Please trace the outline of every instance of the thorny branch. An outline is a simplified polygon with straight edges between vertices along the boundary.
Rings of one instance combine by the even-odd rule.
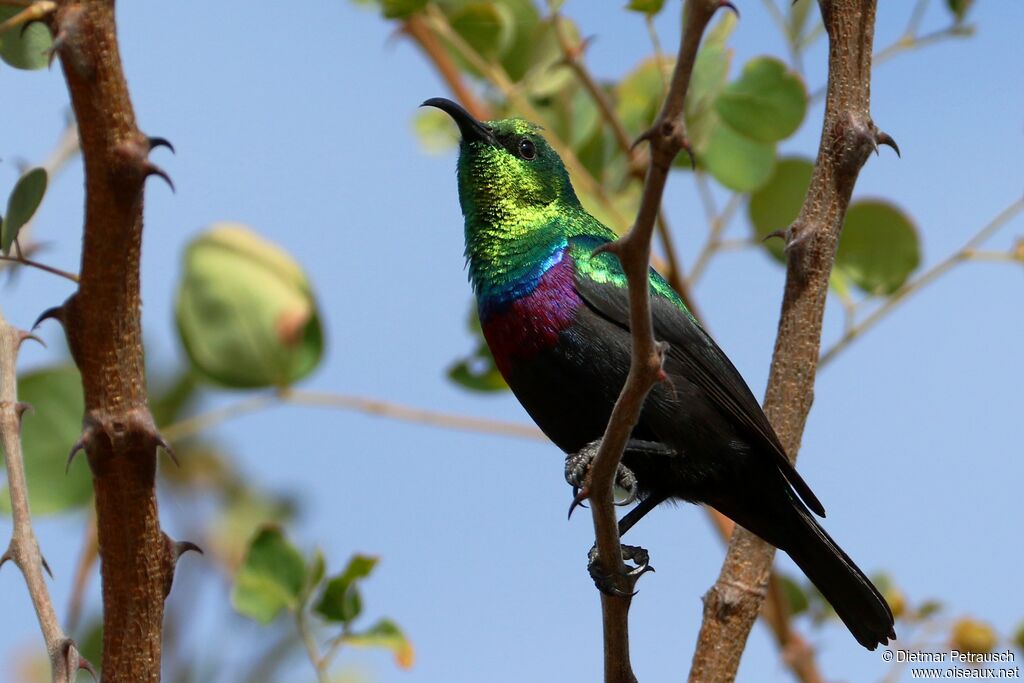
[[[43,570],[50,572],[43,558],[32,526],[20,435],[23,415],[31,407],[17,401],[16,361],[19,347],[30,335],[9,325],[0,312],[0,432],[5,460],[11,503],[12,537],[6,550],[0,558],[0,567],[10,559],[22,572],[44,637],[51,665],[51,674],[53,683],[70,683],[75,680],[80,667],[92,668],[90,664],[81,658],[76,646],[65,634],[60,625],[43,576]]]
[[[161,645],[164,605],[183,546],[174,543],[161,531],[157,510],[155,476],[157,447],[167,444],[157,432],[147,402],[141,331],[140,266],[144,183],[149,176],[170,177],[147,158],[154,147],[170,145],[163,139],[146,137],[138,128],[119,56],[113,0],[60,0],[48,20],[53,37],[53,54],[59,58],[79,130],[86,186],[83,248],[78,288],[63,304],[44,313],[40,319],[53,318],[62,323],[70,352],[81,373],[85,403],[82,437],[72,451],[85,450],[93,475],[103,590],[103,674],[105,683],[155,683],[160,680]]]
[[[787,232],[787,274],[779,325],[764,408],[790,458],[796,457],[811,404],[829,277],[843,220],[858,173],[872,151],[893,141],[876,127],[870,116],[870,76],[876,0],[821,0],[822,18],[829,37],[829,74],[821,142],[809,189],[798,218]],[[736,528],[718,580],[705,596],[704,617],[690,674],[690,681],[704,683],[734,680],[749,632],[762,606],[775,548],[743,529]]]
[[[688,0],[684,7],[684,29],[669,91],[654,126],[641,137],[650,143],[650,161],[638,216],[631,230],[606,248],[618,256],[628,280],[632,350],[630,371],[614,408],[597,454],[591,465],[585,490],[590,499],[600,564],[605,575],[626,581],[613,502],[613,480],[626,443],[637,421],[649,390],[662,376],[663,345],[655,341],[651,316],[648,274],[651,241],[666,181],[675,155],[688,146],[683,118],[685,99],[698,47],[706,27],[716,10],[724,5],[718,0]],[[605,681],[632,683],[636,680],[631,668],[628,641],[628,613],[632,584],[624,589],[625,597],[601,595],[605,646]]]

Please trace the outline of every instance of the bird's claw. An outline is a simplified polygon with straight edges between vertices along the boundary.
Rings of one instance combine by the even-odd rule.
[[[599,450],[600,440],[591,443],[575,453],[566,456],[565,469],[565,479],[573,488],[574,499],[570,507],[569,514],[589,496],[588,478],[590,467]],[[627,467],[620,463],[617,469],[614,483],[616,487],[625,491],[625,495],[614,503],[619,506],[630,505],[636,501],[639,495],[638,483],[635,474]]]
[[[639,577],[648,571],[656,571],[650,564],[650,558],[647,550],[638,546],[631,546],[622,544],[620,548],[622,559],[626,566],[626,571],[618,576],[606,572],[599,558],[596,545],[591,548],[588,554],[588,571],[596,586],[602,593],[614,597],[627,598],[637,594],[633,589]],[[624,582],[626,588],[621,587]],[[631,567],[630,562],[635,563]]]

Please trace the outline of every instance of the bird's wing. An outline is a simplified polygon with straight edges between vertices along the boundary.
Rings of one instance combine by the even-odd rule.
[[[775,432],[746,383],[728,358],[685,308],[682,302],[657,272],[651,269],[651,307],[656,339],[670,343],[669,357],[680,369],[679,373],[705,393],[713,405],[730,417],[742,431],[756,439],[772,453],[779,469],[806,505],[822,518],[826,510],[790,462]],[[570,246],[577,260],[576,289],[581,298],[594,312],[629,332],[629,303],[627,289],[623,286],[624,274],[617,258],[609,254],[591,255],[594,249],[607,240],[587,237],[577,237],[570,240]]]

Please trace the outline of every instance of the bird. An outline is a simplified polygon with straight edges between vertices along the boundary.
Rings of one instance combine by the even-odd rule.
[[[464,218],[465,255],[483,334],[501,375],[523,407],[549,439],[568,455],[583,453],[601,438],[630,366],[631,344],[627,279],[616,256],[601,248],[616,239],[616,234],[582,207],[563,161],[534,124],[518,118],[480,122],[458,103],[438,96],[422,103],[448,113],[461,132],[457,169],[458,196]],[[708,505],[790,556],[831,605],[857,641],[870,650],[895,638],[893,613],[881,593],[814,518],[825,515],[824,507],[792,464],[763,411],[741,375],[664,278],[652,267],[649,272],[652,320],[656,338],[669,344],[662,368],[666,378],[650,391],[622,458],[623,469],[634,479],[639,503],[619,521],[622,534],[663,501],[684,501]]]

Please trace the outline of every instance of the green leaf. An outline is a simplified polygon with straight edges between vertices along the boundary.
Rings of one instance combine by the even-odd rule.
[[[696,154],[701,164],[725,187],[741,192],[750,192],[756,190],[769,180],[774,169],[776,149],[774,143],[766,143],[755,141],[735,131],[728,125],[720,121],[713,125],[704,148],[696,147]]]
[[[615,108],[617,116],[631,136],[635,138],[649,128],[657,113],[663,96],[663,74],[667,78],[671,71],[672,66],[671,62],[662,65],[660,74],[658,61],[653,57],[643,61],[620,81],[615,88]]]
[[[861,201],[855,202],[849,207],[837,250],[835,267],[842,272],[859,288],[870,295],[889,295],[901,287],[920,263],[920,247],[917,232],[909,217],[893,204],[877,200]]]
[[[306,568],[304,559],[297,549],[291,545],[278,528],[269,526],[260,529],[251,541],[244,561],[236,577],[231,597],[232,604],[238,612],[264,624],[270,623],[283,608],[293,611],[299,608],[299,599],[306,582]]]
[[[780,585],[788,606],[790,615],[794,616],[804,612],[809,608],[809,600],[803,589],[792,577],[783,574],[779,574]]]
[[[92,485],[89,470],[82,454],[65,475],[65,470],[70,447],[81,437],[84,403],[79,372],[72,366],[58,366],[22,374],[18,379],[18,395],[20,400],[33,406],[33,411],[24,414],[21,437],[31,509],[35,515],[52,514],[83,506],[92,499]],[[0,498],[0,507],[6,514],[11,510],[8,489],[4,485]]]
[[[809,159],[794,157],[779,159],[771,179],[752,194],[748,206],[748,215],[754,232],[753,236],[778,261],[785,263],[784,249],[785,239],[771,238],[767,236],[777,230],[786,230],[797,217],[804,200],[813,170],[813,164]]]
[[[653,16],[657,14],[662,10],[665,0],[630,0],[627,6],[627,9]]]
[[[219,559],[221,563],[235,573],[240,569],[249,550],[250,541],[263,527],[286,521],[294,515],[294,507],[288,500],[257,491],[239,481],[238,475],[231,472],[221,473],[215,470],[207,477],[223,488],[226,500],[209,525],[204,550]],[[201,460],[193,453],[183,453],[183,469],[191,467]],[[222,457],[211,463],[209,454],[200,457],[208,463],[206,467],[225,467]],[[195,492],[199,482],[192,481],[189,490]]]
[[[6,216],[1,225],[0,247],[4,255],[8,255],[11,247],[20,230],[32,217],[38,208],[46,191],[48,175],[44,168],[35,168],[22,175],[17,182],[8,199]]]
[[[457,127],[451,125],[451,118],[445,113],[433,108],[419,108],[414,115],[413,127],[416,134],[424,151],[435,154],[446,152],[458,146],[460,138]]]
[[[18,26],[0,34],[0,58],[8,64],[16,68],[28,70],[41,69],[49,65],[49,52],[52,46],[52,38],[49,30],[46,25],[40,22],[34,22],[25,26]],[[5,21],[25,9],[21,7],[9,6],[0,6],[0,22]]]
[[[184,261],[184,274],[177,293],[176,315],[179,334],[195,370],[206,379],[232,388],[246,388],[291,385],[314,370],[323,353],[323,337],[315,300],[305,274],[289,255],[245,226],[224,223],[216,225],[195,239],[188,247]]]
[[[515,31],[514,16],[508,8],[496,2],[468,2],[449,14],[450,26],[482,57],[488,61],[497,61],[511,46]]]
[[[501,59],[502,67],[513,82],[518,82],[523,79],[530,73],[545,69],[561,57],[561,50],[552,31],[550,22],[542,22],[534,0],[501,0],[500,5],[509,11],[512,18],[513,36]]]
[[[795,73],[789,70],[783,62],[773,57],[757,57],[746,64],[739,78],[728,85],[715,100],[715,110],[735,131],[758,142],[771,143],[787,138],[798,129],[805,115],[807,104],[807,93],[802,79]]]
[[[370,575],[379,561],[377,557],[356,554],[351,559],[343,572],[329,580],[321,598],[315,607],[315,611],[329,621],[349,623],[359,616],[362,610],[362,602],[356,583]]]
[[[426,0],[380,0],[383,16],[388,19],[404,19],[422,10],[426,5]]]
[[[968,12],[971,8],[975,0],[946,0],[946,6],[953,15],[956,23],[961,24],[965,19]]]
[[[406,670],[412,666],[414,659],[414,651],[411,644],[396,624],[389,619],[382,619],[365,631],[348,635],[343,640],[348,644],[360,647],[374,647],[388,649],[394,654],[397,665]]]

